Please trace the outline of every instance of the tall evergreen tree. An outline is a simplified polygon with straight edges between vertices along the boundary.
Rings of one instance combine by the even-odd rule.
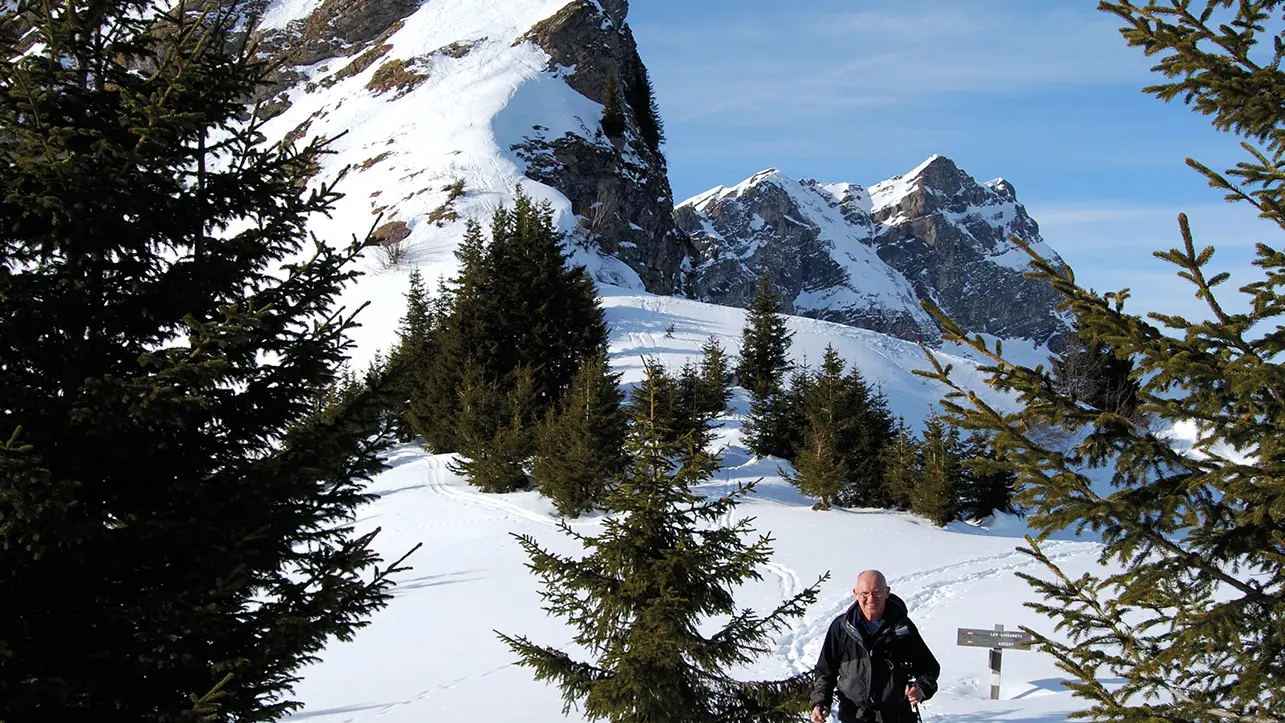
[[[814,510],[830,510],[846,481],[848,471],[838,447],[836,430],[826,426],[824,418],[814,416],[808,429],[805,443],[794,462],[795,474],[781,473],[805,495],[818,500],[813,506]]]
[[[918,488],[921,474],[920,450],[917,441],[912,435],[903,420],[899,420],[893,440],[880,452],[880,464],[883,470],[883,487],[887,494],[887,502],[889,506],[898,509],[907,510],[911,508],[914,491]]]
[[[556,509],[565,516],[576,517],[600,505],[605,497],[610,478],[623,471],[627,458],[624,447],[628,422],[622,408],[623,394],[618,386],[619,374],[610,371],[605,354],[583,364],[556,414],[551,410],[537,432],[537,446],[532,473],[533,482],[545,496],[552,500]]]
[[[956,518],[958,513],[957,492],[961,471],[958,435],[954,427],[946,422],[941,416],[934,414],[927,420],[921,448],[921,458],[919,484],[910,492],[911,510],[938,525],[943,526]]]
[[[704,448],[713,441],[713,421],[715,413],[710,407],[699,366],[689,361],[682,367],[676,380],[675,398],[675,438],[690,437],[693,444]]]
[[[633,71],[626,89],[626,98],[638,123],[640,134],[647,145],[654,151],[659,151],[664,139],[663,123],[659,111],[649,73],[641,58],[635,56],[635,61],[632,65]]]
[[[433,314],[432,302],[429,298],[421,274],[417,268],[410,272],[406,298],[407,308],[400,325],[398,343],[392,354],[390,362],[406,371],[397,379],[394,393],[396,397],[392,409],[397,437],[402,441],[408,441],[416,437],[415,418],[411,410],[411,400],[417,388],[426,388],[431,382],[426,378],[435,356],[436,321]]]
[[[743,666],[771,650],[771,638],[815,600],[819,582],[787,600],[766,616],[735,607],[734,591],[743,581],[760,578],[756,569],[770,558],[770,536],[747,542],[751,530],[748,518],[727,523],[740,497],[753,491],[746,485],[727,497],[707,499],[691,490],[710,478],[718,462],[703,450],[684,455],[679,442],[667,442],[655,419],[665,414],[651,366],[644,384],[652,401],[636,405],[653,411],[640,413],[629,438],[630,466],[617,480],[606,501],[610,515],[598,537],[582,538],[563,523],[562,531],[584,543],[589,554],[579,559],[546,551],[530,536],[517,537],[531,558],[530,567],[544,582],[543,596],[554,614],[567,618],[576,631],[574,641],[591,659],[579,662],[562,650],[533,643],[523,636],[500,635],[538,679],[553,681],[561,688],[566,711],[580,703],[587,719],[620,722],[796,721],[806,706],[806,675],[779,681],[745,683],[729,677],[728,668]],[[698,632],[709,619],[727,618],[710,636]]]
[[[23,1],[0,17],[0,344],[0,720],[169,722],[187,719],[200,695],[200,708],[219,720],[268,721],[295,709],[289,686],[329,640],[350,638],[388,598],[388,572],[370,546],[375,533],[357,534],[350,524],[388,439],[380,416],[390,390],[388,373],[320,395],[338,381],[354,319],[334,306],[367,242],[336,248],[307,238],[306,219],[331,211],[338,196],[332,184],[304,187],[327,144],[264,147],[260,121],[244,117],[244,101],[268,77],[269,67],[233,42],[246,20],[239,7],[116,1],[48,6]]]
[[[1056,388],[1047,372],[1006,361],[1002,349],[982,343],[942,316],[947,339],[968,344],[992,360],[989,383],[1020,395],[1022,408],[1004,413],[965,393],[944,405],[967,427],[994,433],[996,448],[1018,469],[1021,501],[1033,532],[1025,550],[1048,569],[1042,575],[1023,575],[1043,599],[1032,608],[1056,621],[1065,638],[1031,630],[1039,647],[1056,658],[1075,694],[1089,702],[1083,716],[1115,723],[1279,720],[1285,685],[1280,672],[1285,653],[1285,540],[1281,534],[1285,494],[1285,412],[1280,325],[1285,303],[1285,254],[1263,242],[1257,245],[1256,278],[1242,279],[1243,311],[1234,311],[1220,286],[1229,276],[1208,269],[1215,249],[1198,246],[1185,214],[1178,214],[1177,234],[1183,242],[1155,256],[1173,264],[1208,308],[1204,320],[1191,321],[1171,312],[1142,316],[1126,312],[1127,291],[1097,295],[1077,285],[1070,269],[1032,255],[1032,276],[1049,281],[1064,297],[1063,308],[1087,334],[1137,364],[1136,412],[1148,425],[1114,411],[1085,404]],[[1278,163],[1285,146],[1284,36],[1278,30],[1279,2],[1102,2],[1098,7],[1121,18],[1125,40],[1145,52],[1165,78],[1145,90],[1165,100],[1180,99],[1211,119],[1216,129],[1239,133],[1250,156],[1223,174],[1188,159],[1229,201],[1250,203],[1260,216],[1285,230],[1285,189]],[[1066,529],[1090,529],[1103,539],[1102,560],[1112,572],[1068,573],[1041,549],[1045,536]],[[1155,428],[1192,423],[1198,433],[1190,449],[1178,448]],[[1028,430],[1050,427],[1074,434],[1073,449],[1047,444]],[[935,368],[925,374],[952,383],[947,369]]]
[[[617,82],[614,72],[608,71],[604,86],[603,111],[600,122],[604,134],[609,138],[615,139],[621,137],[625,131],[626,125]]]
[[[759,277],[758,286],[743,328],[741,354],[736,371],[738,384],[749,391],[756,399],[764,399],[780,391],[786,374],[790,368],[788,356],[792,334],[787,330],[784,318],[780,313],[780,296],[773,291],[771,280],[766,273]]]

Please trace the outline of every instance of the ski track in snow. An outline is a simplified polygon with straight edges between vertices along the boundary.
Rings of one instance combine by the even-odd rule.
[[[900,595],[918,624],[931,617],[933,608],[954,596],[955,588],[1039,565],[1038,561],[1016,550],[1002,554],[952,560],[949,564],[913,572],[889,579],[889,587],[899,591],[924,583],[913,592]],[[805,619],[795,624],[777,639],[777,657],[786,662],[795,673],[812,669],[821,644],[833,619],[844,612],[853,602],[846,594],[820,611],[811,611]],[[1051,561],[1058,562],[1091,553],[1095,547],[1089,543],[1063,541],[1046,543],[1044,550]]]

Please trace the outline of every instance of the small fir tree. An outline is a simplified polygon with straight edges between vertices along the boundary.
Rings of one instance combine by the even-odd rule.
[[[796,473],[791,475],[782,471],[782,475],[798,488],[803,495],[819,500],[812,506],[814,510],[829,510],[846,482],[848,471],[838,448],[835,431],[825,426],[825,422],[819,417],[814,417],[808,432],[806,443],[799,453],[794,463]]]
[[[780,313],[781,297],[773,290],[771,280],[767,274],[762,274],[742,332],[742,349],[736,372],[738,384],[749,391],[757,399],[765,399],[780,391],[786,374],[790,368],[788,357],[792,333],[787,330],[784,317]]]
[[[615,139],[621,137],[624,133],[626,125],[616,78],[614,72],[608,71],[604,85],[603,110],[600,122],[603,132],[608,138]]]
[[[957,517],[957,487],[960,476],[960,468],[958,434],[953,426],[949,424],[939,415],[934,414],[926,421],[924,436],[921,447],[920,479],[910,496],[912,512],[928,519],[937,525],[943,526]]]
[[[724,414],[732,397],[732,386],[734,379],[725,351],[715,336],[711,335],[702,346],[702,358],[700,364],[700,409],[715,418]]]
[[[903,420],[899,420],[893,440],[880,452],[880,464],[883,470],[883,486],[887,494],[887,504],[893,508],[907,510],[911,508],[913,495],[919,484],[921,475],[920,462],[920,451],[918,443],[906,426]]]
[[[436,321],[434,317],[432,304],[418,268],[410,272],[406,297],[407,308],[400,325],[398,343],[391,356],[390,363],[406,371],[396,380],[395,397],[392,412],[397,436],[400,441],[410,441],[418,434],[415,428],[415,418],[411,411],[411,400],[416,388],[423,388],[428,382],[423,376],[432,365],[435,352]]]
[[[532,418],[534,405],[534,377],[528,367],[519,367],[514,373],[508,392],[501,397],[496,387],[483,383],[478,385],[479,413],[495,400],[503,400],[491,408],[498,412],[498,421],[493,417],[479,419],[468,456],[451,463],[450,470],[466,477],[469,483],[484,492],[505,493],[527,488],[529,480],[525,469],[535,450],[535,426]]]
[[[537,434],[537,447],[532,470],[533,482],[542,493],[551,500],[559,513],[569,517],[576,517],[593,509],[603,502],[610,478],[622,472],[627,461],[624,448],[627,429],[626,417],[621,407],[624,396],[618,386],[619,375],[610,371],[604,354],[582,365],[556,415],[551,409]]]
[[[881,392],[871,390],[855,366],[846,377],[844,387],[852,420],[847,429],[847,435],[840,444],[845,453],[845,462],[849,471],[848,481],[840,497],[840,503],[850,506],[888,507],[889,503],[888,493],[883,483],[883,470],[879,464],[881,453],[894,437],[895,429],[886,399]]]
[[[589,553],[580,559],[548,552],[529,536],[517,537],[531,559],[529,566],[545,585],[543,596],[551,613],[566,618],[576,631],[573,640],[590,658],[578,661],[562,650],[533,643],[523,636],[499,635],[540,680],[552,681],[562,689],[565,713],[578,704],[587,719],[617,722],[798,721],[806,704],[807,675],[780,681],[745,683],[729,677],[728,668],[744,666],[771,650],[771,638],[814,601],[821,581],[787,600],[766,616],[735,607],[734,590],[746,580],[759,579],[757,568],[770,559],[770,536],[747,542],[751,520],[742,518],[728,524],[739,498],[753,491],[745,484],[730,496],[711,499],[693,493],[693,487],[708,480],[718,465],[703,449],[685,455],[680,442],[666,442],[655,421],[666,413],[651,366],[643,386],[650,394],[629,437],[630,465],[606,498],[610,515],[598,537],[582,537],[563,524],[562,531],[584,544]],[[711,636],[698,632],[711,617],[726,620]]]
[[[676,443],[682,438],[684,433],[678,411],[678,382],[657,359],[643,359],[644,377],[630,395],[625,410],[633,428],[650,425],[666,443]]]

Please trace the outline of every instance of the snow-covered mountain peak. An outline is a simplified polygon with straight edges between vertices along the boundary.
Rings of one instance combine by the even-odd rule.
[[[1001,179],[981,185],[945,156],[935,154],[906,173],[867,187],[848,182],[793,181],[772,168],[731,187],[719,187],[677,206],[678,226],[690,235],[699,254],[692,285],[698,298],[733,305],[747,305],[759,274],[768,273],[794,313],[846,323],[918,341],[937,343],[941,332],[920,306],[923,299],[936,303],[968,330],[1056,345],[1067,325],[1055,312],[1056,300],[1051,288],[1021,276],[1029,259],[1008,237],[1016,235],[1056,262],[1059,258],[1040,238],[1037,226],[1017,200],[1012,185]]]

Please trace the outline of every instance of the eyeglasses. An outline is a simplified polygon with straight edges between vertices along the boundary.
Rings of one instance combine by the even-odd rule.
[[[858,592],[854,595],[861,600],[868,600],[872,598],[876,599],[885,597],[887,594],[887,590],[879,590],[871,592]]]

